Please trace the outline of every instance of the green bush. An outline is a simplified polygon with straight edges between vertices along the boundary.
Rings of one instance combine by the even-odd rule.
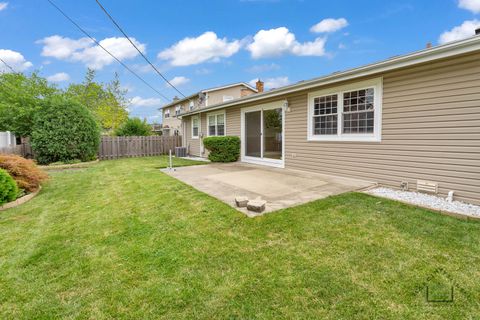
[[[100,131],[94,117],[86,107],[76,101],[62,97],[54,97],[43,101],[41,110],[38,111],[35,117],[31,140],[31,144],[37,160],[41,164],[47,164],[60,161],[66,162],[78,159],[85,161],[95,160],[100,140]]]
[[[152,129],[150,125],[144,119],[143,121],[139,118],[130,118],[124,122],[115,132],[115,136],[148,136],[152,134]]]
[[[17,185],[13,178],[10,176],[6,170],[0,169],[0,205],[4,204],[5,203],[10,202],[16,199],[19,192]]]
[[[208,137],[203,139],[203,143],[206,149],[210,151],[208,158],[213,162],[232,162],[237,161],[240,154],[240,138],[236,136],[219,136],[217,137]]]

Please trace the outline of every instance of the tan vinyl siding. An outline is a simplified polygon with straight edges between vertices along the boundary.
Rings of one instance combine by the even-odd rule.
[[[408,181],[411,188],[415,188],[417,179],[438,181],[441,195],[445,195],[450,190],[454,190],[457,198],[471,202],[480,203],[480,54],[468,56],[416,67],[389,73],[383,75],[383,100],[382,139],[381,143],[327,142],[307,141],[307,95],[303,94],[289,97],[291,112],[286,115],[286,167],[356,177],[375,181],[391,187],[399,187],[401,181]]]
[[[307,110],[308,92],[313,92],[328,87],[319,87],[309,90],[226,109],[227,135],[241,135],[241,108],[287,99],[289,103],[290,111],[285,113],[285,168],[296,169],[364,179],[377,182],[397,189],[402,181],[408,181],[412,190],[416,189],[416,179],[435,181],[439,183],[440,194],[445,197],[449,190],[454,190],[456,198],[465,201],[480,204],[480,52],[469,55],[440,61],[373,76],[371,78],[383,76],[382,142],[331,142],[307,141]],[[346,83],[338,83],[331,86],[336,87]],[[207,122],[202,119],[202,127]]]
[[[186,143],[187,151],[190,155],[195,156],[200,156],[200,142],[199,138],[197,139],[193,139],[192,136],[192,126],[191,117],[185,117],[184,119],[183,117],[185,127],[186,135]]]

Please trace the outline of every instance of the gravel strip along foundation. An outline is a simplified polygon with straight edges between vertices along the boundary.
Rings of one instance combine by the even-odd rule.
[[[454,201],[450,202],[443,198],[438,196],[420,193],[416,192],[395,190],[387,188],[379,187],[366,191],[366,193],[377,196],[383,197],[408,203],[436,210],[458,214],[471,217],[480,218],[480,206],[471,204],[464,203],[459,201]]]

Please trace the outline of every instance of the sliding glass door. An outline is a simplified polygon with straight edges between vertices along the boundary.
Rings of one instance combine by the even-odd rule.
[[[246,156],[253,157],[261,157],[261,138],[262,132],[261,134],[262,129],[261,124],[261,111],[255,111],[253,112],[249,112],[245,114],[245,152]]]
[[[265,158],[282,160],[282,136],[283,132],[282,127],[282,119],[283,117],[281,108],[275,108],[277,109],[263,110],[263,157]]]
[[[283,109],[276,107],[259,107],[249,111],[244,111],[244,156],[253,160],[258,161],[264,160],[266,162],[270,162],[277,165],[283,163]]]

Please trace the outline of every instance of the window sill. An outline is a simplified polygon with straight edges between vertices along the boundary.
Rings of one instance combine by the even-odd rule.
[[[306,141],[323,142],[381,142],[381,138],[377,136],[371,135],[364,136],[360,135],[346,135],[342,136],[309,136]]]

